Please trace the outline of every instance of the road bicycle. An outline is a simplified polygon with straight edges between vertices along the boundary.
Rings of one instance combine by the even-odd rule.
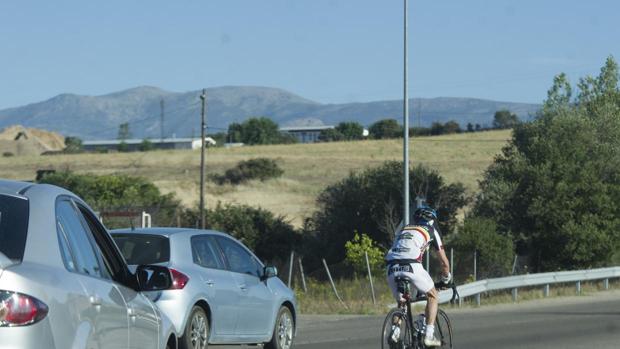
[[[411,292],[411,281],[405,277],[398,277],[395,279],[399,292],[403,294],[405,301],[389,311],[385,319],[382,334],[382,349],[424,349],[428,348],[424,345],[425,315],[424,313],[413,315],[412,303],[428,300],[426,294],[419,294],[413,299]],[[435,335],[441,342],[440,348],[452,348],[452,328],[450,320],[447,314],[439,307],[435,324]],[[439,282],[434,284],[437,290],[451,289],[453,293],[450,303],[454,304],[458,299],[459,295],[454,282],[447,284]],[[399,337],[395,342],[392,338],[392,325],[399,326],[400,333]]]

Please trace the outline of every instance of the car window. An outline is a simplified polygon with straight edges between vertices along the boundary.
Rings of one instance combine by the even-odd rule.
[[[195,236],[191,238],[192,251],[192,255],[194,263],[207,268],[220,269],[224,269],[224,264],[219,251],[214,240],[210,237],[206,235],[199,236]]]
[[[27,199],[4,195],[0,195],[0,252],[4,254],[8,259],[21,262],[23,258],[25,247],[28,228],[29,210],[29,203]]]
[[[75,265],[67,264],[68,257],[65,261],[67,269],[73,271],[88,275],[102,278],[107,276],[105,271],[101,269],[100,261],[90,235],[91,233],[85,225],[82,220],[71,201],[63,199],[57,202],[56,210],[57,222],[57,230],[60,238],[61,251],[63,247],[62,237],[66,239],[66,246],[71,255]]]
[[[145,265],[163,263],[169,262],[170,258],[170,245],[168,237],[158,235],[140,234],[114,234],[113,238],[128,264],[131,265]]]
[[[216,238],[228,263],[229,269],[232,271],[256,276],[260,278],[261,272],[260,267],[255,259],[240,245],[231,239],[221,236],[217,236]]]
[[[128,278],[127,271],[127,267],[114,242],[105,228],[92,212],[79,202],[76,202],[76,205],[82,218],[92,235],[95,248],[100,258],[100,264],[104,266],[111,278],[120,283],[126,283]]]

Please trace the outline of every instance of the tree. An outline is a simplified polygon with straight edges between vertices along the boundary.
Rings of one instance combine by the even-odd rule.
[[[319,140],[324,142],[328,142],[341,141],[345,139],[344,135],[339,131],[336,129],[329,128],[331,129],[326,129],[321,131],[319,135]]]
[[[143,139],[143,140],[139,146],[138,147],[139,151],[143,152],[155,150],[155,147],[151,141],[147,139]]]
[[[496,112],[494,116],[493,127],[496,129],[507,129],[512,128],[518,124],[519,124],[519,120],[516,114],[510,112],[509,110],[504,109]]]
[[[504,234],[500,234],[497,230],[497,226],[494,220],[474,217],[467,217],[463,225],[459,231],[450,242],[450,246],[456,250],[457,261],[454,266],[456,274],[468,274],[471,270],[473,252],[477,254],[478,279],[500,277],[509,274],[514,254],[514,248],[512,238]]]
[[[620,131],[618,82],[615,62],[609,59],[597,78],[582,79],[579,88],[580,92],[574,101],[564,98],[552,98],[534,122],[516,125],[511,141],[487,171],[481,184],[481,191],[474,209],[476,215],[493,219],[498,225],[499,230],[509,232],[515,237],[518,254],[529,255],[533,271],[549,271],[561,269],[591,268],[607,265],[619,246],[620,236]],[[561,79],[556,79],[548,95],[557,97],[558,86],[565,85]]]
[[[344,140],[358,140],[363,138],[363,134],[364,128],[362,125],[357,122],[342,122],[337,125],[335,129],[342,135]]]
[[[249,145],[264,144],[273,144],[277,143],[281,137],[277,124],[270,119],[265,117],[258,118],[250,118],[242,123],[242,142]]]
[[[439,122],[433,122],[431,126],[431,135],[439,135],[444,134],[444,124],[443,124]]]
[[[68,153],[77,153],[81,151],[82,151],[82,141],[80,138],[76,137],[66,137],[65,140],[65,147],[64,151]]]
[[[472,123],[468,123],[467,126],[467,132],[474,132],[474,127]]]
[[[403,129],[401,125],[399,125],[397,121],[393,119],[383,119],[372,124],[369,129],[370,136],[375,139],[383,139],[398,138],[403,135]]]
[[[345,258],[343,248],[345,243],[353,238],[356,232],[362,232],[366,234],[380,246],[385,249],[391,245],[394,232],[402,218],[402,187],[403,179],[402,162],[390,161],[376,168],[372,168],[359,173],[353,173],[341,181],[329,186],[320,193],[317,200],[318,209],[308,222],[306,229],[317,239],[320,251],[330,262],[338,262]],[[429,203],[437,209],[440,217],[440,229],[448,235],[456,224],[456,211],[467,203],[464,186],[460,184],[445,184],[444,180],[436,171],[417,165],[410,172],[410,196],[414,207],[413,199],[417,196],[424,196]]]
[[[444,134],[448,134],[461,133],[462,131],[460,126],[457,122],[452,120],[445,123],[443,127]]]
[[[119,129],[117,139],[122,141],[126,141],[126,140],[131,138],[131,133],[129,125],[129,123],[123,123],[119,125]]]

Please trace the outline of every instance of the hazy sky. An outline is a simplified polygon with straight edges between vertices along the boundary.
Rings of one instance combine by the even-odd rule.
[[[102,1],[66,0],[0,0],[0,109],[39,101],[63,92],[98,95],[142,85],[152,85],[176,92],[223,85],[255,85],[279,87],[320,102],[333,103],[402,98],[402,0],[108,0]],[[473,97],[522,102],[542,102],[556,72],[567,72],[574,82],[584,74],[596,74],[609,54],[620,58],[619,0],[410,0],[410,85],[412,97],[435,97],[440,96]]]

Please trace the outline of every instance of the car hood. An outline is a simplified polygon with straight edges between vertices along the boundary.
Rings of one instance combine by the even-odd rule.
[[[5,269],[16,263],[14,262],[7,257],[2,253],[0,251],[0,277],[2,274],[4,269]]]

